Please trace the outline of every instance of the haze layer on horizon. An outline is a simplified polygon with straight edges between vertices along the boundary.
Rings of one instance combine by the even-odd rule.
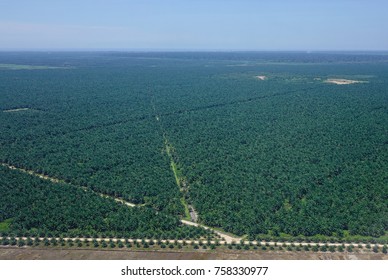
[[[306,51],[329,50],[339,51],[343,50],[370,51],[388,50],[388,19],[385,14],[388,9],[388,2],[384,0],[299,0],[291,1],[281,0],[265,1],[243,0],[165,0],[161,1],[157,0],[76,0],[58,1],[38,0],[34,1],[24,0],[6,1],[0,2],[0,50],[37,50],[41,49],[64,50],[78,49],[101,50],[263,50],[282,51],[302,50]]]

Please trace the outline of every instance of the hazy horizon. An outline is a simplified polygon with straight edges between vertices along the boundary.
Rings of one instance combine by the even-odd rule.
[[[104,49],[74,48],[47,48],[25,49],[20,48],[6,49],[1,49],[0,47],[0,52],[125,52],[142,53],[140,52],[149,53],[175,53],[173,52],[180,53],[189,52],[198,53],[241,53],[293,53],[316,54],[322,54],[326,53],[339,54],[381,54],[388,55],[388,49],[374,50],[308,50],[286,50],[288,49],[280,50],[275,49],[273,50],[235,49],[145,49],[147,48],[141,49],[122,49],[118,48]]]
[[[198,1],[178,0],[157,1],[153,0],[134,1],[114,0],[110,1],[102,0],[56,1],[38,0],[34,1],[19,0],[0,3],[0,50],[7,51],[36,51],[81,51],[245,51],[388,51],[388,39],[387,32],[388,20],[385,15],[388,8],[388,2],[381,0],[340,0],[312,1],[302,0],[288,1],[284,0],[264,1],[247,0],[243,1],[229,0]]]

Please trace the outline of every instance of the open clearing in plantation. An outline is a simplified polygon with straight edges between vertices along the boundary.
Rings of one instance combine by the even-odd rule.
[[[72,238],[94,237],[184,240],[225,240],[229,243],[264,240],[283,242],[291,241],[344,243],[355,241],[365,244],[387,242],[388,218],[387,144],[388,106],[388,68],[385,55],[274,53],[126,53],[64,53],[48,55],[43,53],[24,55],[10,62],[6,53],[0,53],[0,182],[0,234],[7,236],[62,236]],[[40,69],[45,71],[15,71]],[[70,62],[75,68],[65,67]]]
[[[368,83],[368,81],[353,80],[345,79],[336,79],[333,78],[325,80],[325,83],[329,83],[339,85],[345,85],[361,83]]]

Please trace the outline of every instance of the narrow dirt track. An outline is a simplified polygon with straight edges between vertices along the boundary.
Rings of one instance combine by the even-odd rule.
[[[212,230],[218,235],[222,238],[228,243],[236,242],[237,243],[241,241],[243,239],[239,238],[236,238],[222,232],[217,230],[215,230],[207,226],[197,223],[185,220],[181,220],[182,223],[188,225],[199,227],[201,227],[205,229]]]

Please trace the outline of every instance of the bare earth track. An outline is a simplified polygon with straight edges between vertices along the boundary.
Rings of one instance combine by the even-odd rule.
[[[25,111],[31,109],[29,108],[19,108],[15,109],[11,109],[5,110],[2,111],[7,113],[8,112],[12,112]]]

